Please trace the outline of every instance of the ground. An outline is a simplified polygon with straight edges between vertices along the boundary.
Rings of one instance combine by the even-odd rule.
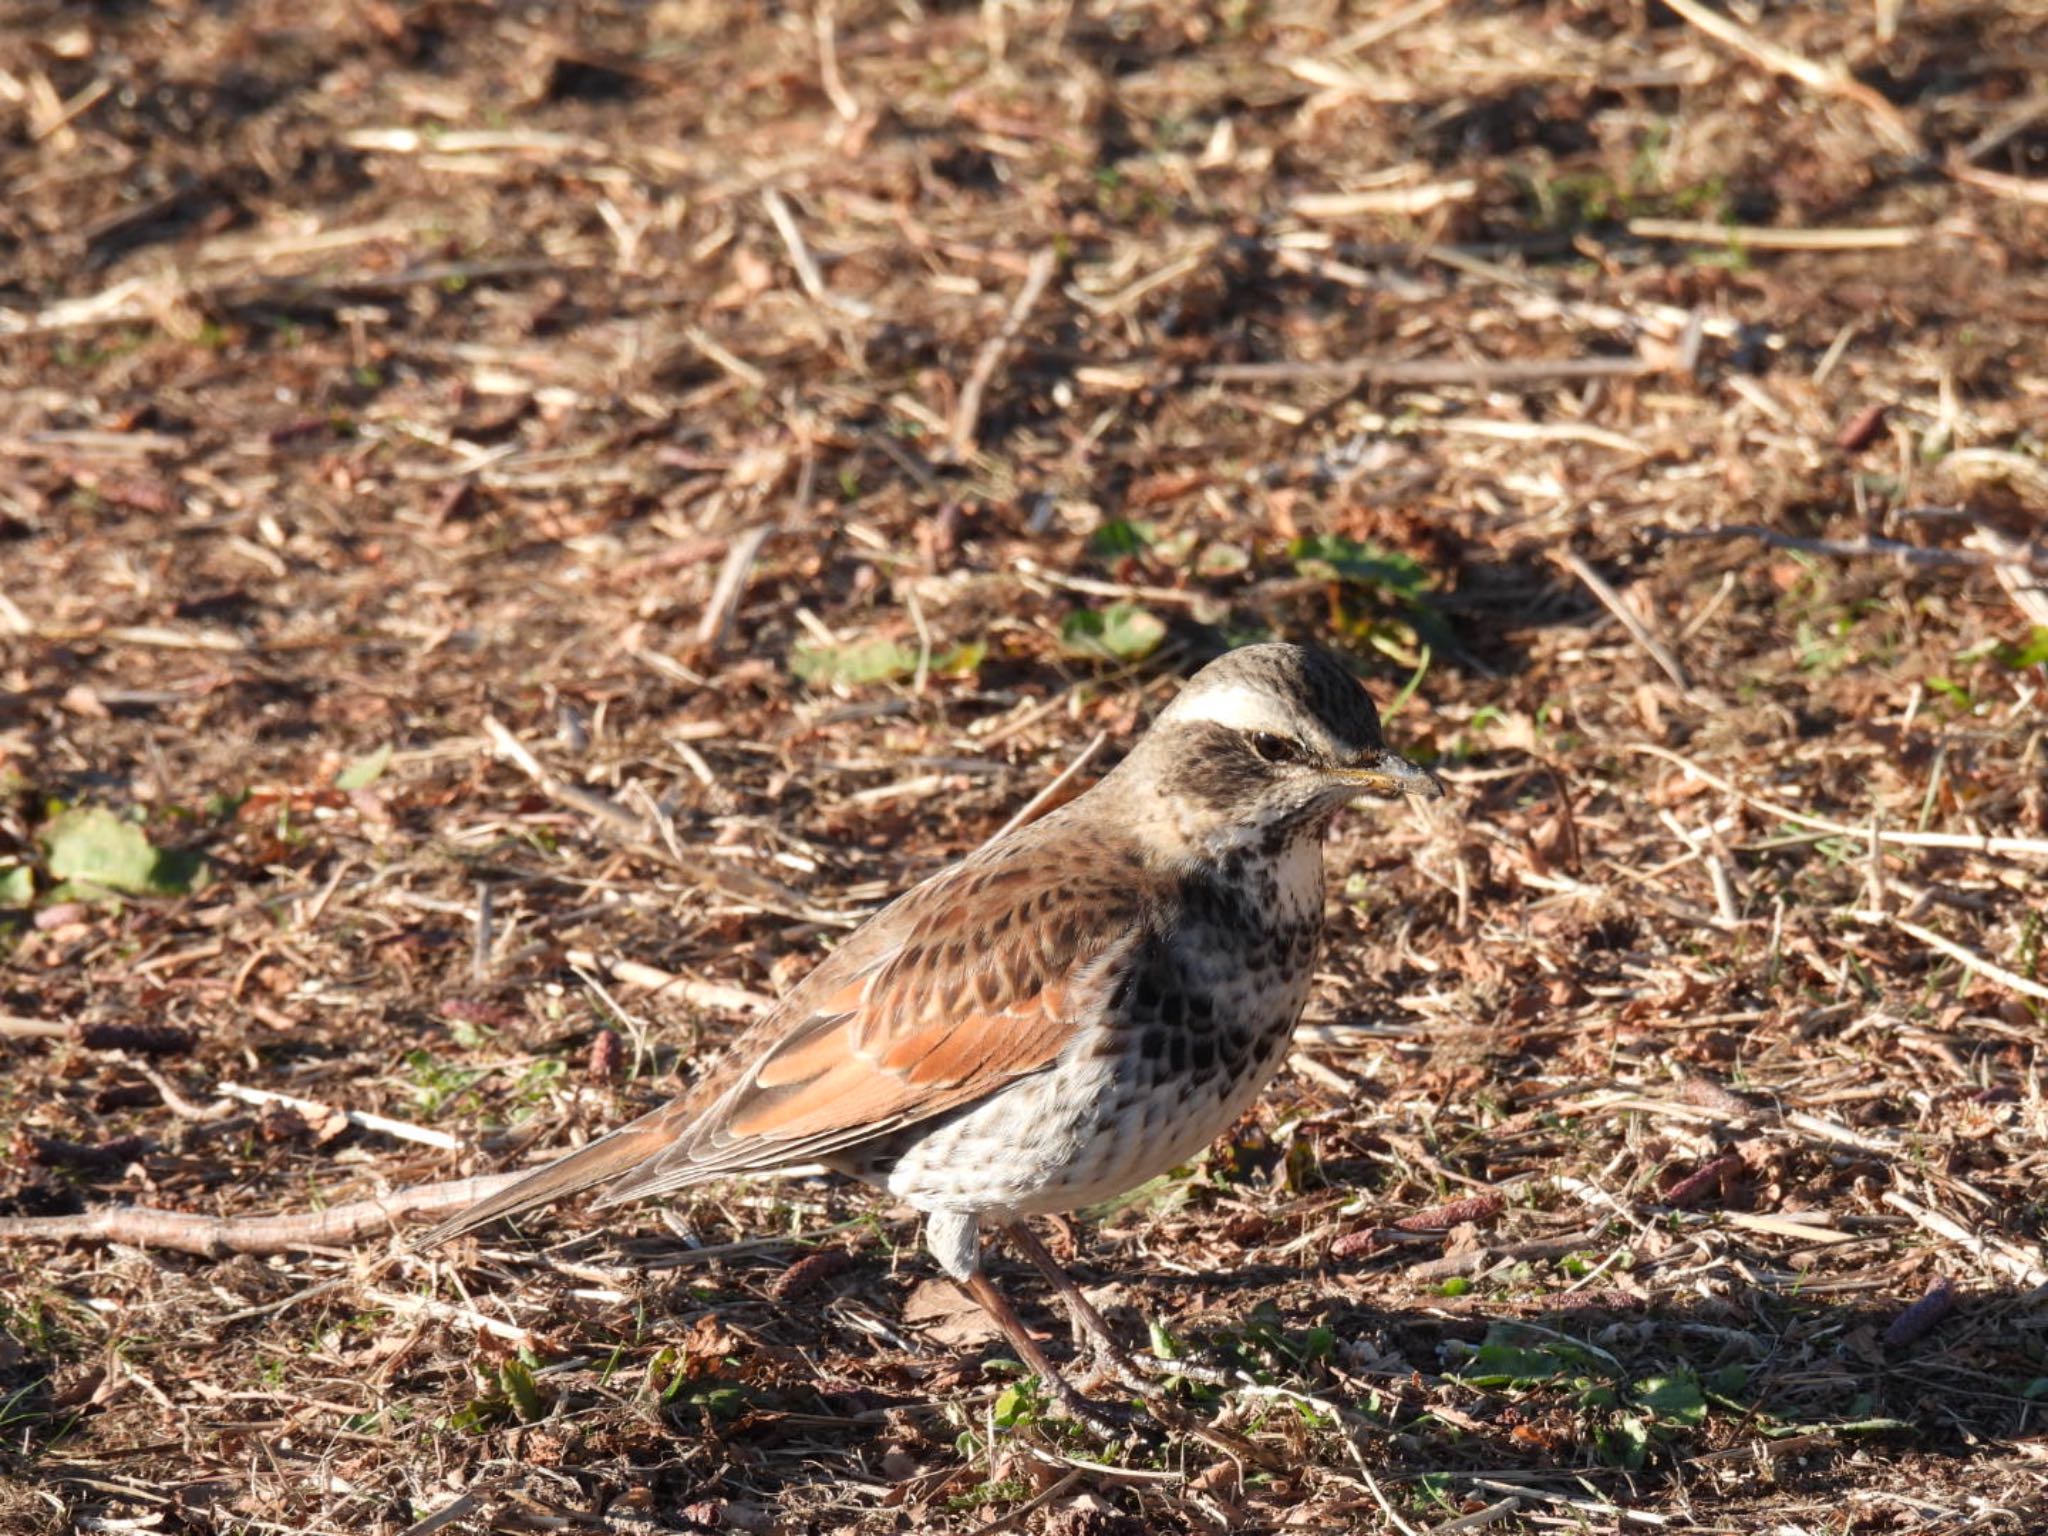
[[[0,1530],[1034,1532],[1058,1536],[1297,1529],[1887,1533],[2048,1529],[2048,1095],[2042,950],[2048,830],[2048,357],[2048,13],[2038,4],[1650,0],[721,4],[16,0],[0,56],[0,1208]],[[1235,1386],[1171,1390],[1153,1434],[1103,1447],[1059,1425],[919,1249],[914,1214],[822,1178],[713,1187],[663,1206],[555,1214],[422,1254],[348,1202],[533,1162],[668,1095],[866,911],[979,843],[1102,738],[1075,783],[1100,771],[1205,655],[1260,635],[1341,646],[1448,800],[1347,814],[1331,847],[1329,951],[1295,1054],[1254,1115],[1192,1167],[1048,1235],[1120,1327],[1235,1367]],[[298,1217],[196,1253],[201,1218]],[[1030,1321],[1068,1347],[1049,1297],[1001,1255]]]

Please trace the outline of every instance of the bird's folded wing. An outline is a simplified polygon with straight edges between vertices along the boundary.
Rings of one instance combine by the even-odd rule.
[[[1143,939],[1142,906],[1131,886],[1076,881],[1069,868],[1034,864],[979,872],[971,865],[917,891],[881,921],[897,924],[896,942],[849,977],[827,963],[789,1000],[788,1025],[764,1030],[764,1049],[740,1055],[743,1064],[675,1142],[607,1191],[604,1204],[655,1194],[719,1174],[805,1163],[978,1101],[1014,1080],[1052,1065],[1088,1020],[1101,1016]]]
[[[428,1244],[600,1185],[605,1205],[673,1190],[719,1175],[806,1163],[975,1102],[1054,1062],[1088,1021],[1104,1017],[1147,939],[1146,904],[1135,859],[1074,858],[1028,835],[1012,856],[970,860],[911,892],[851,937],[770,1014],[747,1031],[717,1069],[687,1095],[569,1155],[427,1233]]]

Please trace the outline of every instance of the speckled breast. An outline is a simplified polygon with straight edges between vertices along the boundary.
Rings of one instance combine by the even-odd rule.
[[[1099,1015],[1049,1069],[1018,1080],[982,1102],[863,1148],[854,1172],[921,1208],[1024,1214],[1077,1209],[1116,1196],[1194,1156],[1240,1116],[1279,1067],[1308,995],[1323,924],[1319,839],[1305,839],[1271,857],[1229,858],[1185,881],[1157,926],[1134,950]]]

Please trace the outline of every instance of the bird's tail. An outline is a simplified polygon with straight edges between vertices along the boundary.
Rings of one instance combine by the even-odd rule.
[[[505,1189],[478,1202],[428,1230],[417,1242],[419,1248],[430,1248],[492,1222],[552,1204],[570,1196],[617,1179],[673,1144],[689,1119],[677,1113],[677,1104],[660,1108],[539,1169]]]

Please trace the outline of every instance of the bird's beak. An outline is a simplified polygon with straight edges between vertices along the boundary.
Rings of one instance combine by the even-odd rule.
[[[1331,780],[1354,791],[1394,798],[1406,796],[1431,800],[1442,798],[1445,792],[1442,783],[1431,772],[1412,763],[1383,747],[1359,764],[1327,770]]]

